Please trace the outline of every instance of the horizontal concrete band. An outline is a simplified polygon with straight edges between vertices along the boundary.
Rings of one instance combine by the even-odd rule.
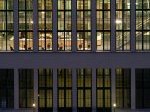
[[[71,68],[88,67],[92,68],[103,67],[115,68],[117,67],[136,68],[149,68],[150,66],[150,53],[128,53],[130,52],[122,53],[110,53],[106,52],[104,53],[98,52],[99,53],[84,52],[77,53],[61,52],[55,52],[51,53],[45,52],[40,53],[40,52],[35,53],[29,52],[14,53],[8,52],[10,53],[0,53],[0,60],[1,60],[0,64],[0,68],[42,68],[46,67],[51,68]]]

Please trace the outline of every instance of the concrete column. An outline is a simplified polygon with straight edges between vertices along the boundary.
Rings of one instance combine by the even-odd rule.
[[[15,110],[19,109],[19,78],[18,69],[14,69],[14,108]]]
[[[53,51],[56,52],[57,50],[57,43],[58,45],[57,38],[57,0],[53,0],[53,8],[52,12],[53,20],[53,28],[52,26],[53,30],[53,37],[52,41],[53,45],[52,43],[53,47]]]
[[[36,111],[34,112],[38,112],[38,69],[35,68],[34,71],[34,100],[33,104],[34,102],[36,106],[34,110]]]
[[[14,6],[13,4],[14,8],[13,6],[14,10],[13,13],[14,11],[13,17],[14,21],[13,19],[14,23],[13,21],[14,25],[14,49],[17,53],[19,49],[19,44],[18,31],[18,20],[19,22],[18,17],[18,0],[13,0],[13,2]]]
[[[57,69],[55,67],[53,70],[53,112],[57,112],[57,103],[58,105],[57,100]]]
[[[36,52],[38,51],[38,0],[33,0],[33,51]]]
[[[136,46],[135,42],[136,38],[135,40],[136,35],[136,31],[135,33],[136,27],[136,0],[131,0],[131,6],[130,4],[131,8],[131,37],[130,35],[131,41],[131,51],[134,52],[135,52],[136,48],[135,48]]]
[[[131,71],[131,109],[136,109],[136,84],[135,86],[136,82],[136,81],[135,77],[136,79],[135,74],[135,68],[132,68]]]
[[[76,0],[72,0],[72,52],[76,52],[77,50],[77,32],[76,32],[77,30],[76,25],[77,27],[76,23],[77,25],[76,15],[76,11],[77,5],[76,4]]]
[[[76,69],[74,69],[76,68],[72,69],[72,105],[73,103],[72,108],[72,112],[77,112],[77,78]]]
[[[92,51],[95,52],[96,52],[97,48],[96,42],[97,44],[96,40],[97,41],[96,27],[96,0],[91,0],[91,11],[92,9],[91,16],[91,21],[92,35],[91,34],[92,41],[91,39],[92,43]]]
[[[111,1],[111,17],[110,15],[111,19],[111,52],[115,52],[115,48],[116,50],[115,46],[116,46],[115,44],[116,42],[115,43],[116,39],[116,33],[115,35],[116,29],[116,21],[115,23],[116,19],[116,16],[115,18],[116,14],[115,10],[116,4],[116,0],[112,0],[114,1]]]
[[[92,112],[96,112],[96,68],[93,68],[92,71]]]
[[[113,104],[116,104],[116,79],[115,72],[115,68],[111,68],[111,103],[112,101],[111,105],[113,106]],[[113,107],[112,108],[113,110]]]

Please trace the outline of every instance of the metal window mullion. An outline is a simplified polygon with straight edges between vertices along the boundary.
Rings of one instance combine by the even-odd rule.
[[[130,79],[131,85],[131,90],[130,88],[131,92],[131,109],[135,109],[136,107],[136,79],[135,68],[131,68],[131,81]]]

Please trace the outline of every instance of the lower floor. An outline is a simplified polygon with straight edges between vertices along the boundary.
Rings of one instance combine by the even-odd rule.
[[[133,112],[144,112],[149,111],[150,105],[150,95],[149,97],[150,91],[150,68],[101,68],[103,67],[95,68],[88,68],[83,68],[16,68],[0,69],[0,112],[10,112],[8,111],[15,112],[28,112],[32,111],[37,112],[94,112]]]

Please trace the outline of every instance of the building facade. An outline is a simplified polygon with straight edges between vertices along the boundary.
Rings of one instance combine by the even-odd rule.
[[[0,0],[0,78],[0,112],[82,112],[146,112],[150,112],[150,58],[150,0]]]

